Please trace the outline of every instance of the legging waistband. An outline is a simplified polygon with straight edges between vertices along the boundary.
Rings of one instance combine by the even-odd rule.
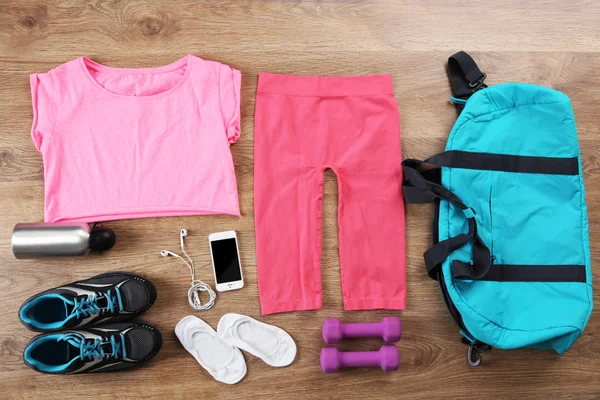
[[[392,79],[392,75],[348,76],[296,76],[266,73],[259,73],[258,88],[257,94],[265,94],[299,96],[332,97],[355,96],[394,95]]]

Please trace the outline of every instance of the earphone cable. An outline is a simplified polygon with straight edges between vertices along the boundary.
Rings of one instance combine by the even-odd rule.
[[[216,298],[216,294],[210,286],[200,280],[195,279],[195,267],[193,262],[184,249],[184,238],[187,234],[187,230],[183,229],[180,232],[180,243],[182,251],[189,263],[181,256],[172,252],[163,249],[160,254],[165,257],[171,255],[179,259],[186,264],[190,272],[191,278],[191,286],[188,291],[188,302],[195,310],[205,310],[209,309],[214,305]],[[210,299],[202,305],[199,294],[204,291],[208,292]]]

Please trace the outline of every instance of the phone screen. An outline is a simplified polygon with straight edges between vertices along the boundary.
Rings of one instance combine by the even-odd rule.
[[[236,243],[236,238],[230,238],[221,240],[211,241],[212,252],[214,263],[216,279],[218,284],[241,280],[241,274]]]

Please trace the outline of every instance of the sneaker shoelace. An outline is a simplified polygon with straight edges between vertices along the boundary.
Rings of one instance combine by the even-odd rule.
[[[87,339],[80,335],[75,333],[70,333],[62,336],[56,341],[65,341],[80,350],[79,358],[83,361],[94,359],[102,359],[106,358],[121,359],[126,358],[127,354],[125,344],[125,337],[123,333],[119,333],[118,335],[114,335],[109,338],[105,337],[101,339]],[[103,347],[105,345],[110,345],[110,353],[106,352]]]
[[[118,287],[114,289],[114,294],[109,289],[106,293],[99,292],[93,295],[90,295],[86,298],[78,299],[74,299],[73,308],[69,317],[69,319],[74,317],[79,318],[82,316],[87,317],[88,315],[97,314],[104,310],[114,313],[116,311],[123,312],[123,306],[120,292]],[[98,302],[102,299],[106,299],[106,306],[100,306]]]

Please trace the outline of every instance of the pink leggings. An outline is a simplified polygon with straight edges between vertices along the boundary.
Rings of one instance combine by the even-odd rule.
[[[257,93],[255,123],[255,209],[258,281],[262,314],[322,308],[322,297],[320,267],[322,219],[322,199],[324,172],[328,167],[337,174],[339,197],[338,219],[340,267],[345,310],[382,309],[405,309],[405,222],[401,187],[402,177],[399,115],[390,75],[351,77],[301,77],[260,73]]]

